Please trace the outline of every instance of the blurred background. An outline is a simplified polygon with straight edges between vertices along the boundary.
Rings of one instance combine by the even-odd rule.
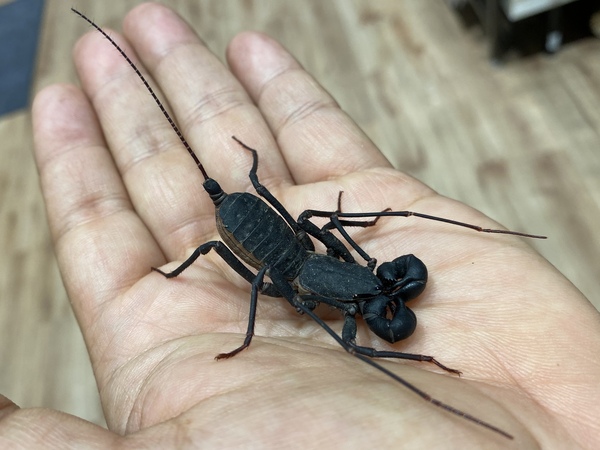
[[[377,0],[242,0],[175,0],[166,2],[190,22],[209,47],[222,59],[227,43],[237,32],[250,29],[264,31],[283,43],[326,88],[396,167],[424,181],[442,194],[466,202],[512,229],[547,235],[549,240],[528,242],[555,265],[599,308],[600,240],[596,235],[600,218],[600,53],[598,4],[597,0]],[[29,105],[33,94],[45,86],[59,82],[78,83],[71,61],[72,45],[91,28],[69,10],[72,5],[103,26],[118,30],[125,13],[141,1],[107,0],[100,2],[77,0],[0,0],[0,273],[0,391],[21,406],[51,406],[103,425],[102,413],[83,340],[74,319],[55,262],[33,159]]]

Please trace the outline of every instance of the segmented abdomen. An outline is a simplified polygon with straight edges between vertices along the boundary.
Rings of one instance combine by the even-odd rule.
[[[223,240],[229,248],[248,264],[257,269],[264,266],[275,267],[289,280],[294,280],[308,255],[306,249],[301,245],[284,219],[280,216],[261,199],[254,195],[247,193],[234,193],[228,195],[216,210],[217,228]]]

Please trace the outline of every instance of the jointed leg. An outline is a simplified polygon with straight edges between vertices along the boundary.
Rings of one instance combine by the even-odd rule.
[[[326,246],[330,256],[339,257],[348,262],[354,262],[354,258],[349,253],[341,241],[329,231],[336,228],[349,245],[367,262],[367,266],[372,270],[376,267],[376,259],[372,258],[352,239],[344,228],[345,226],[360,227],[366,228],[375,225],[379,219],[379,217],[369,221],[356,221],[340,220],[341,208],[342,191],[340,191],[338,198],[338,206],[336,212],[327,212],[315,210],[305,210],[299,217],[298,224]],[[320,229],[309,220],[312,216],[321,217],[326,217],[330,220]]]
[[[306,249],[311,251],[314,250],[314,245],[310,239],[281,203],[271,194],[269,190],[260,183],[257,176],[258,156],[256,150],[248,146],[234,136],[231,137],[245,149],[251,152],[253,157],[253,165],[249,173],[249,177],[257,193],[267,201],[284,219],[294,231],[298,239]]]
[[[471,229],[478,232],[498,234],[503,234],[540,239],[546,239],[546,236],[529,234],[515,231],[484,228],[476,225],[436,216],[421,213],[412,211],[394,211],[386,210],[379,212],[351,213],[338,213],[330,211],[310,210],[311,214],[316,217],[329,217],[336,214],[339,218],[364,218],[371,217],[375,218],[382,217],[410,217],[412,216],[428,220],[440,222]],[[344,220],[342,222],[344,226],[352,226]]]
[[[355,343],[357,332],[356,316],[357,310],[356,304],[352,302],[342,302],[324,297],[320,297],[315,295],[303,295],[298,297],[303,301],[307,301],[310,303],[323,303],[331,306],[343,312],[345,319],[341,338],[344,343],[342,346],[349,352],[364,355],[373,358],[389,358],[404,359],[423,362],[431,362],[444,370],[454,374],[461,375],[460,371],[448,367],[437,361],[434,357],[425,355],[407,353],[391,351],[381,351],[368,347],[360,346]]]
[[[159,269],[152,267],[151,269],[161,274],[167,278],[172,278],[178,276],[196,260],[201,255],[206,255],[210,250],[214,249],[229,266],[233,268],[236,272],[250,283],[253,283],[256,277],[221,241],[210,241],[198,247],[179,267],[170,272],[166,273]],[[281,297],[281,295],[271,283],[263,283],[260,289],[260,293],[274,297]]]
[[[254,329],[256,314],[258,292],[262,284],[267,267],[265,266],[260,270],[255,278],[252,282],[252,286],[250,308],[246,338],[241,346],[228,353],[220,353],[214,358],[218,360],[225,359],[232,357],[249,346],[254,335]]]
[[[348,250],[340,240],[328,230],[317,226],[308,219],[312,216],[305,211],[298,217],[298,226],[321,242],[326,246],[328,255],[336,258],[340,258],[347,262],[354,263],[355,260]]]
[[[375,361],[371,359],[371,357],[399,357],[400,353],[392,352],[388,355],[383,352],[379,352],[366,348],[375,352],[372,356],[363,351],[364,347],[357,346],[353,343],[348,342],[349,336],[344,339],[341,337],[332,329],[296,296],[296,294],[290,285],[280,274],[275,271],[270,271],[269,275],[273,283],[286,299],[295,309],[311,318],[320,326],[345,349],[348,353],[388,376],[425,400],[438,407],[472,422],[487,428],[508,438],[513,439],[511,435],[500,429],[463,411],[457,409],[432,397],[408,381],[392,372]],[[346,319],[346,326],[355,328],[356,324],[354,318],[347,314]],[[431,358],[431,360],[423,359],[426,361],[434,362],[444,369],[454,373],[458,372],[447,368]],[[355,331],[350,330],[349,335],[355,335]]]

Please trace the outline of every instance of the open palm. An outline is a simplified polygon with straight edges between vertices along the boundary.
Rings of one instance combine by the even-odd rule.
[[[374,228],[351,230],[353,238],[380,263],[411,252],[419,256],[429,268],[431,278],[424,294],[410,303],[420,322],[413,337],[390,346],[359,326],[359,343],[377,348],[431,355],[464,373],[460,379],[425,363],[382,361],[383,365],[437,398],[513,434],[514,442],[436,408],[346,353],[310,319],[299,315],[283,299],[259,298],[256,335],[250,348],[230,360],[215,361],[213,356],[241,345],[247,325],[250,286],[213,253],[202,257],[177,278],[169,280],[150,270],[151,265],[171,271],[202,242],[217,239],[213,205],[202,188],[202,176],[128,64],[97,32],[83,36],[74,53],[83,89],[64,85],[48,87],[37,96],[34,106],[36,156],[61,272],[89,350],[109,428],[105,430],[61,413],[44,411],[32,415],[4,404],[12,420],[0,422],[0,438],[29,447],[42,435],[56,434],[56,447],[134,443],[142,447],[294,447],[419,448],[499,446],[565,448],[577,445],[592,447],[599,439],[600,320],[595,310],[570,283],[519,238],[481,233],[420,219],[382,218]],[[235,37],[228,50],[229,71],[204,46],[183,21],[163,5],[145,4],[132,11],[124,21],[125,39],[112,36],[151,76],[209,174],[228,192],[252,190],[248,175],[252,158],[229,138],[232,134],[259,151],[259,178],[295,217],[305,209],[335,210],[339,190],[344,192],[342,209],[351,212],[409,209],[490,227],[499,227],[477,211],[440,196],[417,181],[391,168],[388,162],[337,105],[282,47],[262,34],[246,33]],[[341,314],[322,307],[317,310],[335,330],[341,330]]]

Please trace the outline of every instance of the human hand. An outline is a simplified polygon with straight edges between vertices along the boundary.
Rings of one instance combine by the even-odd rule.
[[[562,448],[598,443],[600,324],[597,312],[567,280],[517,237],[488,235],[420,219],[382,218],[375,227],[351,232],[366,251],[381,262],[412,252],[427,264],[431,277],[424,294],[410,303],[420,322],[413,337],[390,346],[361,328],[359,342],[378,348],[432,355],[448,366],[464,372],[460,380],[425,364],[381,361],[383,365],[437,398],[505,430],[516,438],[512,442],[432,406],[341,350],[324,331],[280,299],[260,298],[255,339],[249,349],[228,361],[214,361],[215,354],[238,347],[246,329],[250,287],[213,253],[203,257],[176,279],[169,280],[149,271],[151,265],[173,270],[198,244],[217,238],[213,205],[202,188],[203,178],[129,66],[97,32],[82,37],[74,52],[84,91],[71,86],[52,86],[39,94],[34,105],[36,156],[61,273],[88,346],[110,432],[57,411],[17,410],[6,400],[0,439],[29,448],[36,445],[105,447],[118,444],[143,447],[332,447],[485,447],[499,446]],[[275,42],[261,34],[245,33],[232,40],[227,56],[231,74],[198,40],[194,33],[166,7],[147,3],[129,13],[123,28],[129,44],[119,40],[127,53],[147,69],[166,98],[185,135],[209,173],[229,192],[250,190],[250,156],[229,138],[232,134],[259,151],[259,178],[296,217],[303,209],[335,209],[338,192],[344,190],[343,211],[413,210],[495,228],[491,220],[460,203],[441,197],[417,181],[391,168],[384,157],[313,79]],[[341,316],[334,311],[326,315],[331,326],[341,330]]]

